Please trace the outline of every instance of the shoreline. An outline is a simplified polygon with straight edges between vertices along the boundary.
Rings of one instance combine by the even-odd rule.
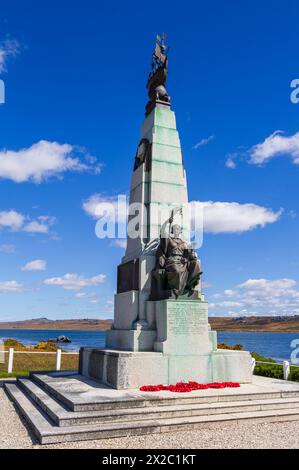
[[[299,315],[294,316],[273,316],[229,317],[221,316],[223,317],[209,316],[209,322],[212,329],[220,332],[241,333],[245,332],[258,333],[290,333],[299,334]],[[12,331],[25,330],[37,330],[42,331],[46,330],[57,331],[106,331],[112,328],[113,319],[93,319],[89,318],[77,319],[71,319],[53,320],[43,317],[29,320],[12,321],[0,322],[0,330],[8,330]]]
[[[44,327],[37,326],[35,327],[27,327],[23,326],[19,327],[2,327],[0,323],[0,331],[4,330],[19,331],[17,330],[47,331],[101,331],[106,331],[111,329],[111,327],[110,326],[104,327],[87,327],[81,326],[75,327],[63,326],[63,325],[55,327],[46,326]]]
[[[107,331],[111,329],[111,327],[101,327],[103,328],[95,327],[85,327],[81,326],[75,327],[65,327],[61,326],[57,327],[8,327],[2,328],[0,324],[0,331],[47,331],[101,331]],[[216,330],[217,332],[240,333],[276,333],[280,334],[284,333],[289,334],[294,334],[299,333],[299,328],[295,329],[283,329],[279,330],[252,328],[239,328],[241,329],[233,328],[219,328],[212,326],[212,330]]]

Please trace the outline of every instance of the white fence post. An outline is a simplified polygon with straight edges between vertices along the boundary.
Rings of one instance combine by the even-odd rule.
[[[256,359],[254,358],[252,358],[252,373],[254,373],[254,371],[256,364]]]
[[[0,338],[0,363],[5,363],[5,349],[3,341]]]
[[[8,373],[12,373],[13,369],[13,362],[14,354],[14,350],[13,348],[9,348],[8,363]]]
[[[60,371],[61,369],[61,349],[57,349],[56,356],[56,371]]]
[[[289,361],[283,361],[283,374],[284,380],[288,380],[288,379],[290,372],[290,365]]]

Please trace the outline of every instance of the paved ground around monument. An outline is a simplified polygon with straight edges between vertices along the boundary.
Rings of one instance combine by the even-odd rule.
[[[127,448],[199,448],[299,448],[299,422],[263,423],[249,423],[221,424],[210,425],[204,429],[180,432],[110,439],[40,446],[32,435],[28,433],[26,426],[5,394],[4,390],[0,388],[0,448],[96,448],[100,449]]]

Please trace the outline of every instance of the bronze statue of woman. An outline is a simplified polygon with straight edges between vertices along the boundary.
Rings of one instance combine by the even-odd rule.
[[[180,238],[181,228],[177,223],[172,226],[175,214],[179,212],[182,214],[182,208],[175,208],[171,213],[170,218],[162,225],[160,235],[160,243],[156,253],[156,273],[161,270],[165,271],[166,276],[166,281],[165,290],[171,292],[176,298],[180,295],[188,294],[188,296],[194,295],[194,290],[199,281],[201,273],[201,269],[199,260],[195,251],[188,247],[187,243]],[[166,231],[169,224],[170,230]]]

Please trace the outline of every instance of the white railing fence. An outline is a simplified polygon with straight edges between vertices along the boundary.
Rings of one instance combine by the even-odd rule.
[[[290,374],[290,365],[289,361],[283,361],[283,372],[284,380],[288,380],[288,378]]]
[[[62,355],[79,355],[79,351],[66,352],[62,352],[59,348],[56,352],[34,351],[15,351],[14,348],[9,348],[8,352],[7,350],[1,352],[8,355],[8,360],[7,371],[9,374],[13,373],[14,358],[16,354],[32,354],[55,355],[56,359],[55,370],[60,372],[61,368]]]

